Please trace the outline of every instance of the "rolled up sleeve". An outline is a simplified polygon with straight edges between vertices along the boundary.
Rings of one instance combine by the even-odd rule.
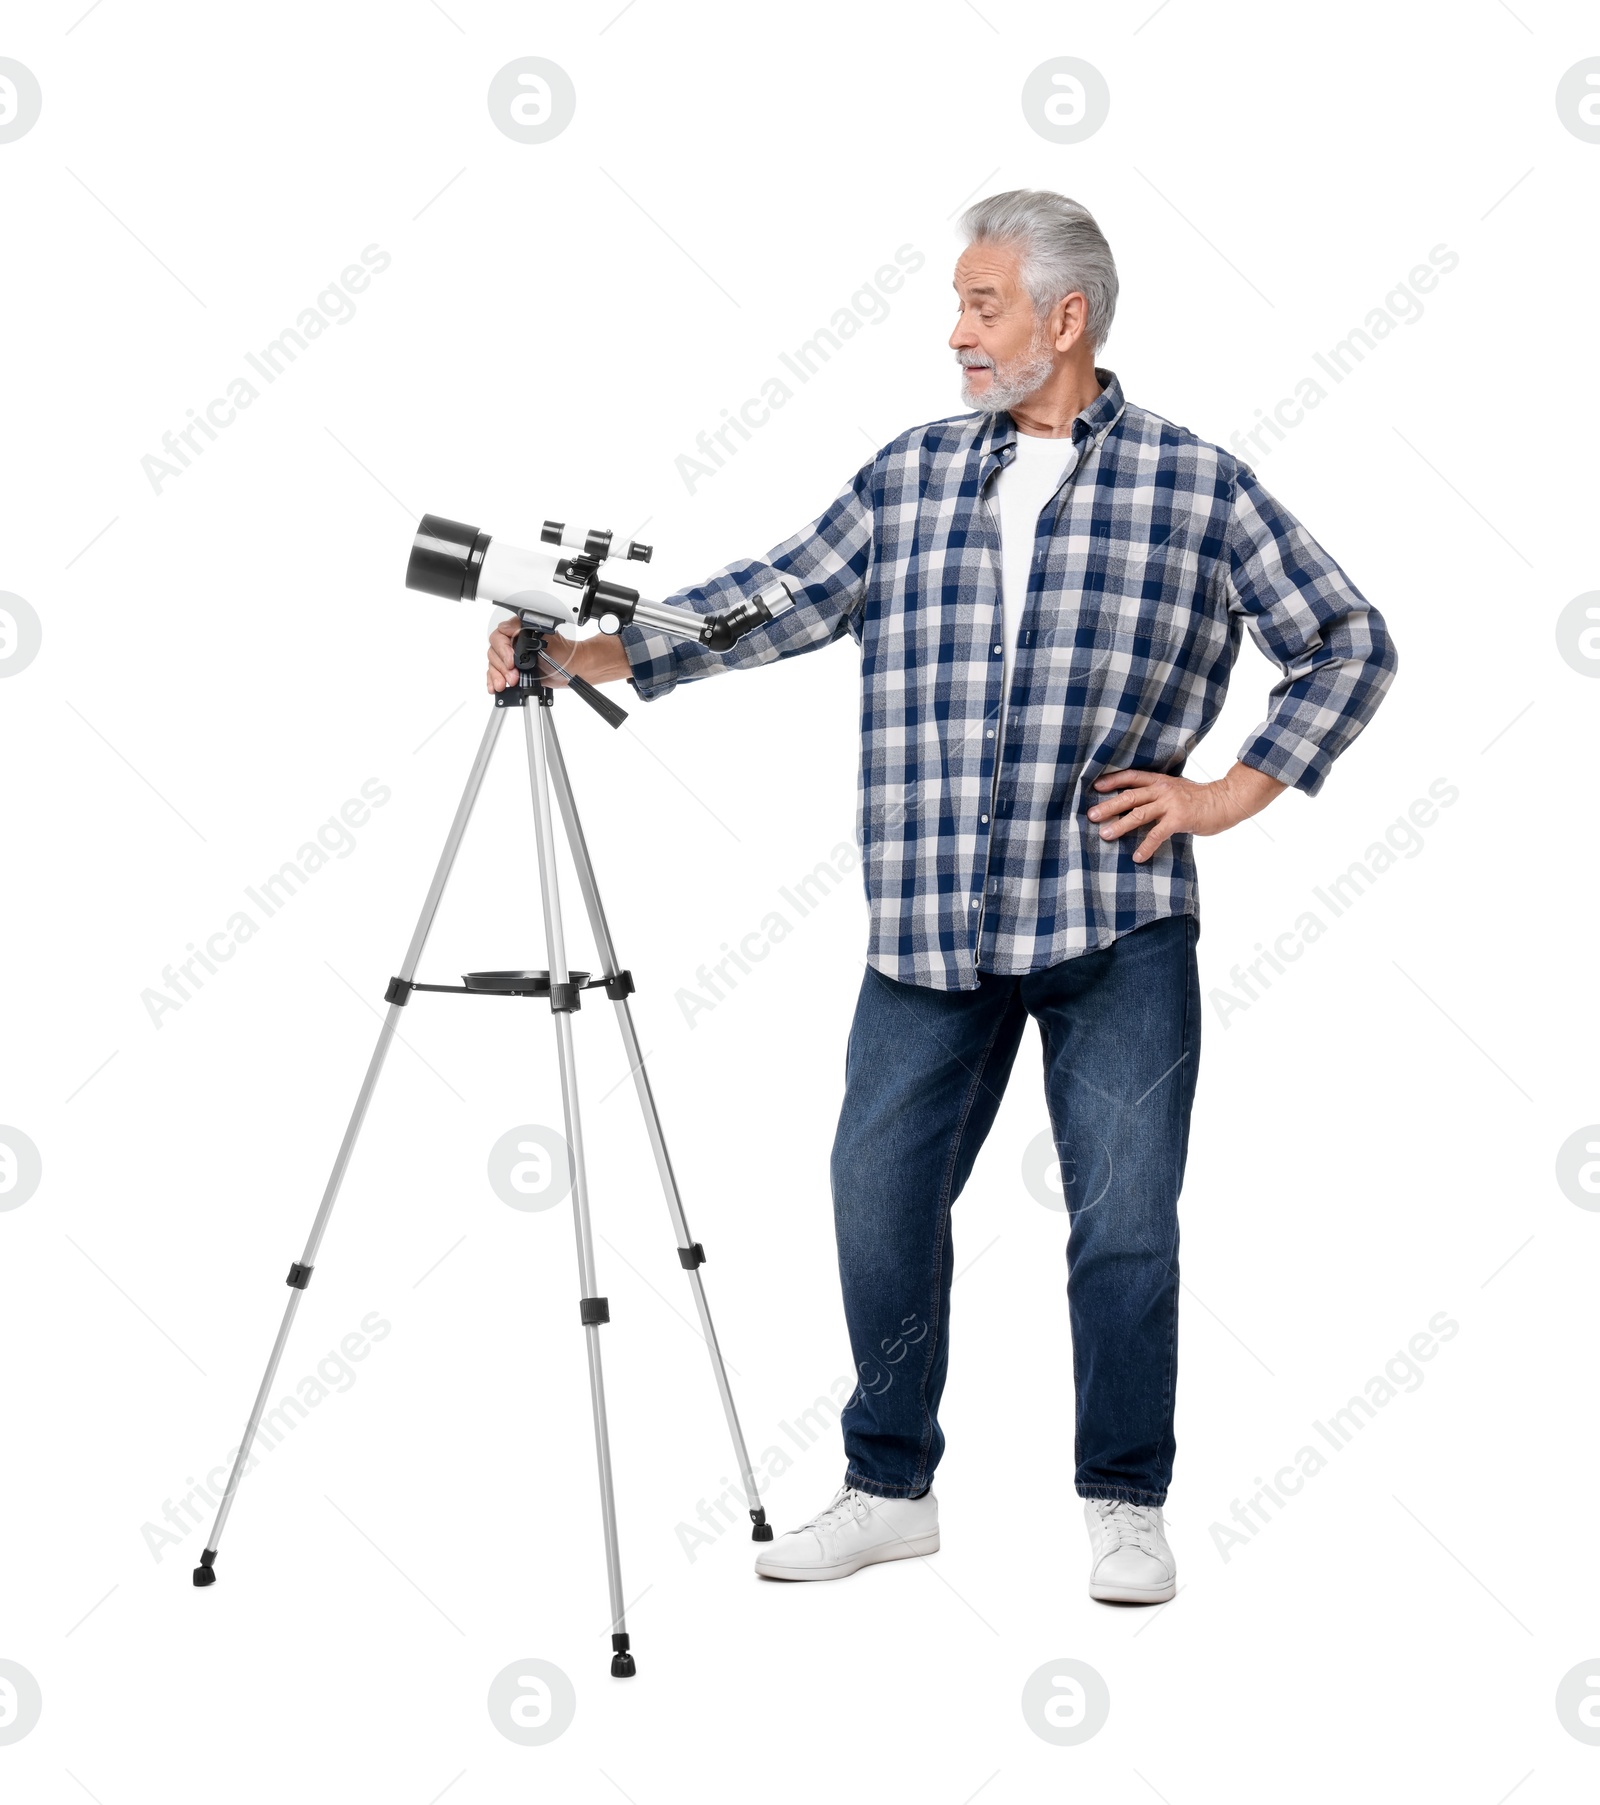
[[[1367,725],[1390,686],[1398,668],[1395,647],[1383,617],[1293,515],[1263,488],[1251,469],[1238,466],[1227,536],[1228,607],[1245,621],[1257,646],[1283,673],[1271,692],[1268,714],[1237,753],[1240,761],[1312,796],[1320,790],[1333,763]]]
[[[741,637],[730,650],[720,653],[651,627],[629,624],[619,634],[631,666],[629,680],[643,701],[655,700],[679,684],[733,669],[751,668],[833,643],[849,631],[864,597],[872,550],[875,459],[862,467],[819,518],[772,549],[764,560],[743,560],[728,565],[704,583],[662,598],[664,604],[709,614],[754,594],[777,576],[785,577],[793,596],[793,607]]]

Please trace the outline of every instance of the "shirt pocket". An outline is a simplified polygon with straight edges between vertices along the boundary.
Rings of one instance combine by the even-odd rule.
[[[1052,694],[1060,694],[1063,686],[1088,700],[1138,681],[1149,668],[1190,660],[1210,644],[1216,630],[1215,581],[1198,549],[1199,533],[1186,522],[1161,537],[1092,552],[1090,562],[1102,569],[1047,572],[1047,581],[1060,584],[1053,602],[1047,589],[1039,644],[1040,662],[1049,670]]]

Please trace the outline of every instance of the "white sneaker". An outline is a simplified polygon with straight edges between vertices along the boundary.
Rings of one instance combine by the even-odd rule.
[[[938,1509],[932,1490],[917,1499],[878,1497],[844,1485],[824,1510],[800,1527],[777,1538],[755,1561],[755,1572],[762,1577],[789,1580],[825,1580],[848,1576],[867,1564],[930,1554],[939,1550]]]
[[[1096,1600],[1129,1603],[1162,1603],[1175,1597],[1175,1562],[1164,1534],[1161,1508],[1134,1505],[1120,1500],[1086,1499],[1085,1516],[1091,1540],[1092,1556],[1089,1593]]]

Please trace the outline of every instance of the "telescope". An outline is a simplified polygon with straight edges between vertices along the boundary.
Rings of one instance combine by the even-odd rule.
[[[794,605],[789,580],[776,575],[750,596],[712,614],[646,601],[633,589],[600,575],[608,561],[648,563],[652,548],[633,542],[615,548],[610,531],[592,529],[578,538],[559,522],[545,521],[537,551],[504,544],[471,525],[424,514],[414,536],[405,578],[407,588],[453,601],[485,600],[519,618],[515,663],[519,679],[493,696],[483,736],[404,960],[382,994],[388,1010],[304,1249],[287,1274],[290,1297],[193,1582],[197,1588],[214,1585],[219,1545],[275,1383],[276,1374],[401,1016],[417,993],[544,1000],[552,1016],[560,1073],[566,1173],[573,1206],[579,1265],[579,1320],[586,1342],[609,1602],[613,1677],[630,1677],[637,1671],[627,1626],[599,1332],[611,1319],[610,1299],[599,1290],[577,1082],[574,1021],[586,993],[612,1004],[663,1188],[678,1264],[687,1278],[745,1491],[754,1542],[773,1540],[702,1284],[705,1247],[691,1235],[628,1000],[637,987],[612,938],[553,718],[557,687],[538,668],[545,662],[567,677],[570,688],[615,727],[626,713],[549,656],[544,639],[554,628],[594,623],[608,634],[633,621],[723,651]],[[417,970],[503,723],[520,711],[528,760],[546,948],[546,968],[463,972],[461,985],[419,981]],[[595,946],[593,966],[575,971],[568,962],[558,879],[556,829],[563,826]]]
[[[692,640],[714,652],[726,652],[745,634],[773,620],[794,605],[788,581],[777,576],[751,596],[710,614],[648,601],[637,590],[601,576],[601,566],[616,556],[624,562],[649,562],[653,548],[633,540],[618,548],[609,529],[590,529],[580,537],[562,522],[547,520],[542,524],[539,550],[504,543],[475,527],[433,514],[423,514],[414,537],[405,577],[406,588],[454,602],[486,601],[519,616],[522,626],[513,653],[524,687],[533,685],[541,656],[554,665],[544,650],[543,635],[551,629],[594,623],[602,633],[615,634],[632,622]],[[615,727],[627,714],[585,681],[556,665],[568,677],[570,687]]]

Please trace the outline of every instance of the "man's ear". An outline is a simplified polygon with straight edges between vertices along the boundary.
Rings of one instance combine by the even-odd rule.
[[[1085,326],[1087,309],[1086,299],[1079,291],[1073,291],[1058,304],[1055,315],[1056,328],[1055,337],[1056,350],[1069,350],[1081,335]]]

